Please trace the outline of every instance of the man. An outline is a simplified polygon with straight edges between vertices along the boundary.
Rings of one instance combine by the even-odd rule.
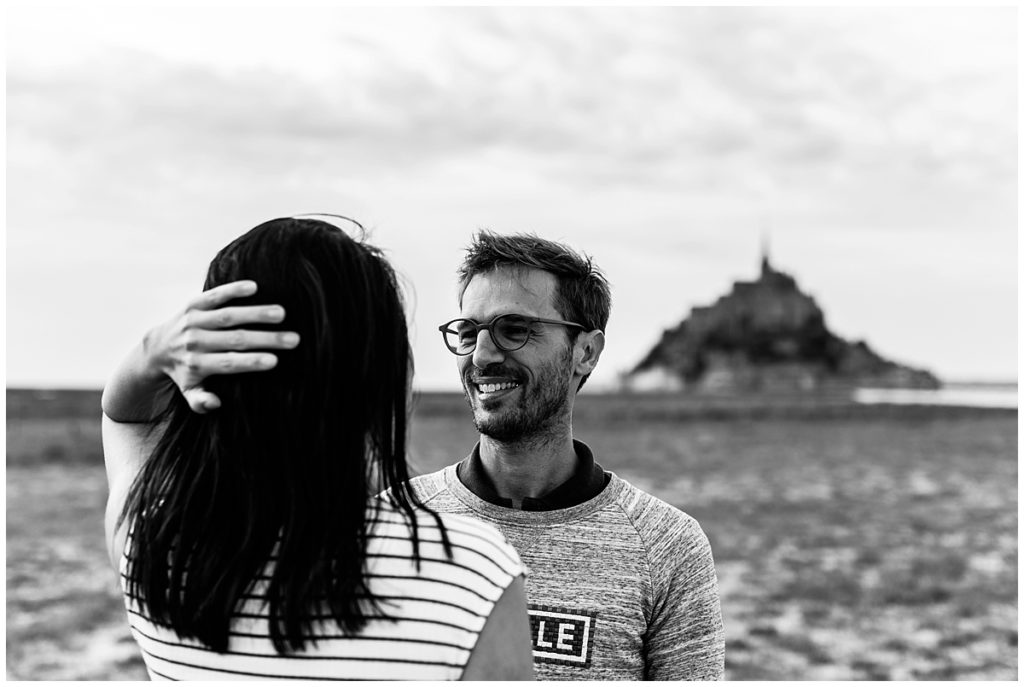
[[[471,245],[459,274],[460,317],[440,327],[447,346],[454,354],[480,440],[463,462],[412,481],[424,503],[438,511],[471,515],[498,526],[531,570],[527,583],[536,676],[544,680],[623,680],[722,679],[724,663],[724,640],[717,583],[709,542],[694,518],[605,471],[596,463],[589,447],[572,437],[572,413],[575,396],[595,367],[603,350],[610,305],[608,282],[593,264],[566,246],[530,235],[501,236],[481,231]]]

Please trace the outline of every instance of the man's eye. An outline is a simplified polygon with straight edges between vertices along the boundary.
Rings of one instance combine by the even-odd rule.
[[[529,323],[524,320],[501,321],[500,329],[503,336],[515,339],[521,339],[527,337],[530,331]]]
[[[477,335],[477,329],[472,326],[465,326],[459,326],[456,331],[458,336],[461,341],[466,341],[475,340]]]

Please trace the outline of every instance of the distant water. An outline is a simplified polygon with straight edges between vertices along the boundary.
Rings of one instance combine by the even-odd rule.
[[[1016,385],[990,385],[968,386],[953,385],[937,390],[886,389],[861,388],[855,391],[853,400],[865,404],[893,404],[938,405],[998,408],[1018,408],[1018,393]]]

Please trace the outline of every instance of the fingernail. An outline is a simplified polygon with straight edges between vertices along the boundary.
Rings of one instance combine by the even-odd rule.
[[[299,342],[300,338],[298,334],[293,332],[286,332],[281,335],[281,339],[283,344],[287,346],[296,346]]]
[[[269,368],[275,366],[277,361],[276,357],[271,355],[265,355],[261,357],[260,361],[263,366]]]
[[[283,308],[279,306],[274,306],[269,308],[267,312],[267,317],[274,319],[279,319],[283,318],[285,313]]]

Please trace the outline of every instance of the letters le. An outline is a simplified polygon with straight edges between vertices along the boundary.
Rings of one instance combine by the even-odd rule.
[[[592,647],[597,614],[589,611],[531,605],[529,609],[535,661],[587,667],[591,662]]]

